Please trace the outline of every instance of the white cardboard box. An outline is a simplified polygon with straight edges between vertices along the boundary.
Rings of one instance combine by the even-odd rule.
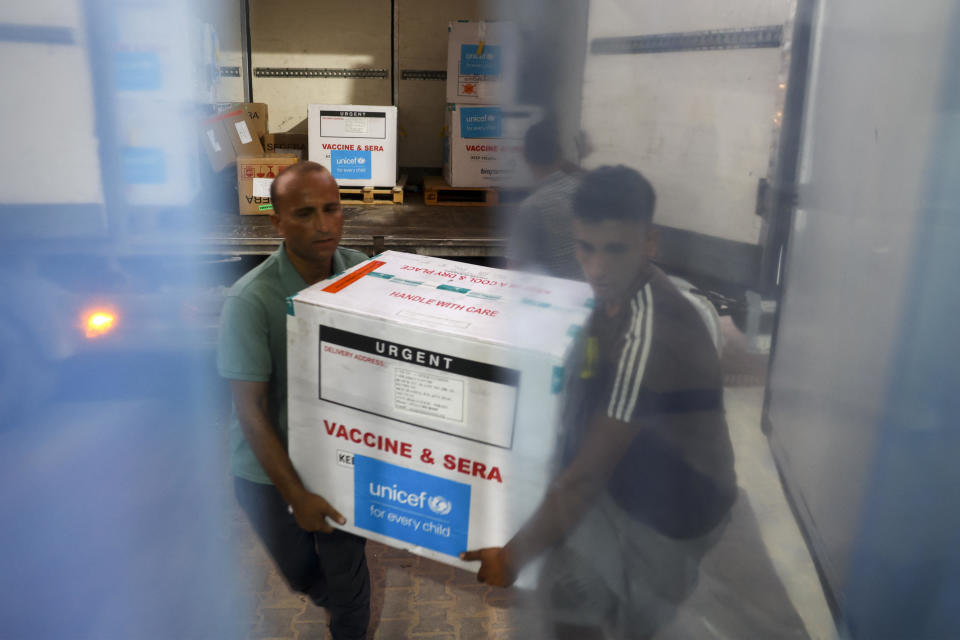
[[[449,23],[448,31],[447,86],[447,102],[487,104],[508,103],[515,102],[519,63],[519,30],[515,24],[502,22],[478,22],[458,21]]]
[[[447,109],[444,145],[444,177],[451,187],[492,187],[497,186],[524,187],[533,184],[533,177],[524,157],[524,137],[529,127],[541,118],[540,108],[528,106],[509,106],[449,104]]]
[[[289,452],[306,488],[325,496],[347,519],[345,530],[455,566],[469,567],[456,557],[462,550],[505,544],[538,506],[555,470],[559,446],[557,425],[566,356],[590,312],[591,294],[587,284],[542,276],[527,275],[410,254],[386,252],[340,275],[299,292],[288,304]]]
[[[308,137],[309,159],[328,168],[340,186],[395,186],[397,175],[397,107],[390,106],[309,104],[308,109]]]

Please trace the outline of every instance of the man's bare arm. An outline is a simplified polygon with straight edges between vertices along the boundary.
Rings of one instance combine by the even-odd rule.
[[[548,548],[556,544],[574,527],[606,485],[616,466],[625,454],[637,432],[637,426],[622,422],[600,414],[590,424],[576,456],[551,486],[537,511],[508,543],[505,547],[468,551],[460,556],[466,560],[481,560],[482,564],[477,580],[500,586],[509,586],[515,580],[518,570]]]
[[[322,497],[306,490],[268,416],[268,382],[230,381],[239,422],[246,439],[265,472],[287,502],[293,509],[294,515],[300,527],[308,531],[318,531],[329,533],[333,530],[326,521],[327,516],[343,525],[347,520]]]

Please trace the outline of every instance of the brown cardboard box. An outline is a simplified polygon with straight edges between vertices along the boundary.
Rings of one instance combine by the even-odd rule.
[[[220,119],[230,138],[237,156],[262,155],[263,151],[260,139],[256,134],[255,126],[245,111],[239,109],[234,111],[221,114]]]
[[[209,160],[214,171],[220,171],[234,163],[237,157],[244,155],[262,155],[263,149],[258,138],[253,135],[253,127],[252,122],[246,112],[239,109],[215,116],[203,122],[201,128],[201,140]]]
[[[287,153],[292,153],[299,156],[302,159],[308,159],[308,138],[307,134],[292,133],[267,133],[264,137],[264,148],[266,152]]]
[[[239,109],[246,111],[251,121],[251,130],[257,138],[261,139],[267,134],[268,128],[268,106],[264,103],[218,103],[214,106],[219,113],[223,113],[235,111]]]
[[[298,162],[297,156],[292,154],[266,154],[257,156],[245,156],[237,158],[237,171],[239,202],[239,214],[244,215],[266,215],[271,213],[273,209],[269,194],[270,185],[277,174],[284,168]]]
[[[211,119],[201,123],[201,140],[211,166],[214,171],[218,172],[234,163],[236,154],[226,130],[223,126],[221,120]]]

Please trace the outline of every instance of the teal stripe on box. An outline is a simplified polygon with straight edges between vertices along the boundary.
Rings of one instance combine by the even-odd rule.
[[[459,293],[464,294],[468,293],[470,290],[465,288],[462,288],[444,284],[445,285],[438,285],[436,288],[439,290],[450,291]]]
[[[292,297],[286,297],[286,305],[287,315],[291,316],[295,316],[295,309],[293,299]]]
[[[558,394],[563,391],[565,380],[565,370],[563,366],[554,366],[552,373],[551,390],[554,395]]]
[[[381,273],[374,271],[367,274],[366,275],[371,277],[375,277],[383,279],[390,279],[396,277],[392,274]]]
[[[467,297],[471,297],[483,299],[488,300],[498,300],[502,297],[494,295],[486,294],[474,291],[470,291],[472,292],[466,293]]]
[[[522,303],[537,307],[544,308],[549,308],[551,305],[545,302],[533,300],[528,298],[523,298],[521,301]]]
[[[413,286],[417,286],[423,283],[420,281],[414,281],[398,278],[394,278],[392,282],[402,284]]]

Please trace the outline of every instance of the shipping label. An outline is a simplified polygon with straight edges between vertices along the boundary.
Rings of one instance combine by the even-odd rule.
[[[274,178],[269,178],[255,177],[252,181],[252,193],[254,197],[270,198],[270,190]]]
[[[235,128],[237,132],[239,138],[242,144],[250,144],[253,140],[249,130],[245,121],[239,121],[234,123]]]
[[[215,132],[211,129],[206,131],[206,134],[208,138],[212,148],[215,153],[219,153],[222,149],[217,139]]]
[[[354,524],[360,528],[455,557],[467,547],[468,539],[471,487],[467,484],[449,480],[355,454],[352,458],[354,473]]]
[[[398,366],[394,368],[394,407],[402,411],[437,417],[462,424],[464,419],[463,411],[464,385],[463,381],[446,376],[434,374]]]

